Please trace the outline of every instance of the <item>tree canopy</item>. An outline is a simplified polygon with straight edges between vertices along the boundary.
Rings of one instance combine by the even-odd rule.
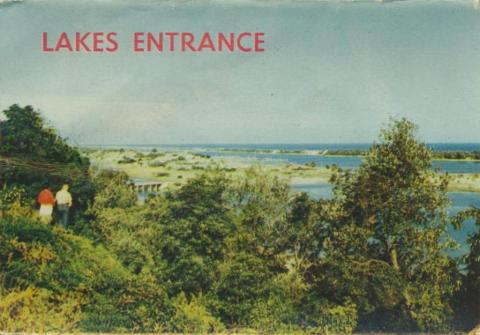
[[[463,260],[451,258],[447,251],[454,246],[445,231],[451,219],[448,215],[447,177],[432,170],[432,153],[415,135],[416,126],[405,119],[394,121],[380,135],[357,170],[336,170],[332,178],[333,194],[332,199],[313,199],[308,194],[294,192],[286,181],[273,177],[260,168],[250,168],[242,175],[231,176],[218,169],[206,169],[176,189],[153,195],[140,204],[128,175],[117,171],[103,171],[90,175],[89,162],[54,131],[33,108],[14,105],[4,111],[5,119],[0,122],[0,176],[3,186],[0,190],[0,331],[180,332],[218,332],[228,328],[253,328],[261,332],[349,333],[355,330],[402,331],[442,331],[467,327],[478,321],[479,267],[479,233],[470,237],[471,253]],[[86,196],[71,229],[40,223],[30,203],[16,200],[35,196],[42,182],[71,183],[73,191]],[[468,217],[478,215],[476,208],[458,215],[455,222],[459,226]]]
[[[25,189],[32,199],[46,183],[57,189],[64,183],[70,183],[79,205],[85,209],[86,202],[93,196],[93,190],[90,182],[89,169],[89,160],[81,155],[78,150],[68,145],[66,141],[56,133],[55,129],[47,125],[39,112],[31,106],[20,107],[19,105],[13,105],[3,111],[4,119],[0,121],[0,185],[19,186]]]

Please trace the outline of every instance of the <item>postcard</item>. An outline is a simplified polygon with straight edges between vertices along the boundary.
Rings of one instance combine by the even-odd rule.
[[[423,333],[480,335],[480,11],[478,1],[403,0],[0,0],[0,333],[87,333],[372,334]]]

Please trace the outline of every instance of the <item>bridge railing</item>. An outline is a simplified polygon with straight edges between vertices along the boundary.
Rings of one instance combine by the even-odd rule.
[[[163,183],[157,182],[142,182],[140,183],[131,183],[129,186],[137,192],[139,193],[142,192],[159,192],[161,188],[162,184]]]

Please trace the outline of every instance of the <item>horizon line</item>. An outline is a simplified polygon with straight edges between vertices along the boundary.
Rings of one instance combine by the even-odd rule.
[[[109,145],[114,146],[188,146],[215,145],[338,145],[346,145],[350,144],[361,145],[369,145],[375,143],[375,141],[371,142],[289,142],[267,142],[243,143],[239,142],[233,143],[223,143],[219,142],[211,143],[106,143],[102,144],[98,143],[79,143],[78,146],[105,146]],[[449,144],[458,145],[462,144],[475,145],[480,145],[480,141],[476,142],[422,142],[428,145]]]

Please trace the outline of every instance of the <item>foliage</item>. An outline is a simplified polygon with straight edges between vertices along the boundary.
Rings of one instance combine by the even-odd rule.
[[[214,283],[213,292],[214,296],[213,301],[213,307],[225,324],[240,326],[247,326],[250,316],[250,314],[258,300],[267,298],[269,294],[271,274],[269,270],[259,257],[243,252],[232,256],[219,265],[220,274],[218,280]]]
[[[381,143],[374,144],[366,156],[365,161],[356,171],[342,171],[333,176],[335,216],[331,223],[332,233],[328,240],[324,263],[317,270],[323,269],[334,275],[330,278],[320,275],[325,281],[318,284],[325,286],[326,281],[335,300],[347,302],[351,299],[357,304],[364,323],[371,316],[381,316],[392,327],[397,319],[398,326],[404,329],[407,324],[413,329],[428,330],[440,330],[447,327],[451,314],[450,300],[456,288],[454,262],[446,256],[445,252],[453,243],[445,237],[448,220],[446,209],[448,199],[446,193],[447,177],[436,177],[431,168],[431,151],[414,137],[415,125],[405,120],[393,122],[390,128],[381,132]],[[382,323],[375,317],[374,324]]]
[[[0,220],[0,263],[2,286],[6,293],[32,288],[51,291],[57,296],[72,294],[80,297],[84,316],[80,325],[87,330],[94,324],[96,330],[135,329],[153,329],[152,323],[162,323],[164,319],[166,297],[161,289],[146,276],[133,276],[111,253],[101,246],[95,246],[87,239],[67,233],[63,229],[49,226],[24,218],[6,217]],[[98,315],[109,318],[103,323],[99,322]],[[43,301],[44,297],[40,292],[37,298]],[[144,313],[145,306],[149,306],[150,312]],[[120,320],[120,323],[111,322],[111,319]],[[39,309],[31,313],[44,313]]]
[[[462,265],[466,268],[462,280],[463,283],[462,288],[457,297],[457,322],[466,329],[473,327],[480,322],[480,291],[480,208],[473,207],[460,212],[454,219],[454,223],[458,228],[466,219],[474,219],[478,230],[468,238],[470,252],[464,257]]]
[[[266,299],[259,299],[255,304],[250,316],[250,325],[259,331],[271,333],[290,333],[296,331],[301,331],[301,327],[299,323],[299,314],[296,308],[290,301],[280,294],[274,294]]]
[[[158,236],[152,244],[156,258],[165,263],[164,274],[170,281],[169,290],[170,294],[176,295],[183,291],[189,296],[208,291],[217,276],[217,264],[224,258],[226,238],[232,234],[234,230],[231,214],[225,195],[227,188],[227,182],[224,175],[212,172],[212,174],[205,174],[190,180],[181,188],[177,192],[168,194],[164,197],[158,197],[147,201],[146,220],[151,222],[155,228]]]
[[[5,184],[0,190],[0,216],[7,215],[30,216],[31,212],[28,195],[25,188],[16,186],[8,187]]]
[[[14,290],[3,296],[0,296],[0,329],[9,332],[33,332],[60,331],[62,332],[74,330],[81,318],[80,309],[80,305],[78,298],[72,297],[66,294],[55,297],[52,292],[45,289],[40,289],[29,287],[24,290]]]
[[[318,311],[318,314],[313,318],[314,324],[310,331],[312,331],[316,334],[349,334],[357,327],[357,311],[354,305],[346,306],[330,306],[321,306]]]
[[[219,332],[226,328],[253,328],[259,332],[350,333],[355,330],[444,330],[451,327],[455,293],[469,311],[454,309],[469,316],[472,323],[478,316],[480,233],[470,237],[471,253],[464,259],[465,271],[460,275],[457,263],[445,252],[454,245],[446,236],[448,199],[446,195],[447,177],[434,173],[431,166],[432,152],[415,138],[415,125],[405,120],[394,121],[365,155],[365,162],[355,171],[333,169],[334,198],[315,200],[304,194],[293,193],[286,181],[273,177],[258,167],[249,169],[242,175],[227,177],[224,169],[206,168],[175,190],[150,197],[140,204],[128,175],[114,171],[91,171],[87,160],[48,127],[34,108],[13,106],[4,112],[6,120],[0,122],[0,179],[0,330],[32,332],[57,331],[124,332]],[[39,183],[44,181],[56,184],[67,181],[83,200],[69,230],[40,223],[32,212]],[[460,215],[455,222],[459,226],[467,216],[479,215],[473,209]],[[162,154],[151,152],[152,159]]]
[[[57,135],[54,129],[47,126],[40,114],[30,106],[21,107],[17,105],[13,105],[2,112],[7,119],[0,121],[0,181],[0,186],[20,186],[25,188],[30,197],[34,199],[46,182],[55,190],[59,189],[63,183],[69,183],[78,208],[85,208],[93,193],[92,185],[88,176],[89,163],[88,159],[84,157],[74,148],[70,147],[64,139]]]
[[[193,297],[188,301],[184,293],[180,293],[174,300],[173,304],[175,312],[170,321],[170,327],[172,331],[183,333],[198,333],[221,332],[224,328],[223,324],[216,318],[212,316],[201,302],[201,298]]]

